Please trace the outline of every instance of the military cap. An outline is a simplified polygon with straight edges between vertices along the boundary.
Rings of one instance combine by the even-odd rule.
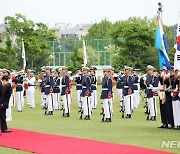
[[[155,68],[153,66],[149,65],[147,65],[147,70],[146,68],[147,72],[149,70],[155,70]]]
[[[83,66],[82,71],[89,71],[89,67],[84,67]]]

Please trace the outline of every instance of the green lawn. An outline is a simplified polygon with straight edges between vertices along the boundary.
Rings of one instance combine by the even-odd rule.
[[[121,119],[121,114],[119,111],[119,99],[117,95],[116,89],[114,89],[115,96],[115,100],[113,104],[113,108],[114,110],[113,114],[112,123],[100,123],[102,117],[98,114],[101,112],[101,104],[99,99],[98,104],[98,109],[93,110],[93,114],[90,121],[79,120],[80,115],[76,112],[78,111],[76,97],[75,89],[73,86],[73,102],[71,105],[71,118],[62,118],[62,111],[55,111],[53,116],[45,116],[41,104],[40,97],[40,93],[41,92],[37,91],[35,96],[36,104],[36,109],[30,109],[27,103],[22,113],[17,112],[17,107],[13,107],[13,121],[8,123],[9,127],[17,128],[27,130],[31,130],[39,132],[68,136],[91,139],[109,142],[124,144],[135,145],[148,148],[161,150],[173,152],[178,153],[180,149],[176,148],[166,149],[161,149],[161,143],[163,140],[178,141],[180,140],[180,131],[175,130],[161,129],[156,128],[161,125],[159,114],[157,120],[158,121],[147,121],[144,113],[145,109],[143,107],[145,102],[141,102],[139,108],[135,110],[132,119]],[[3,150],[3,153],[21,153],[18,151],[6,148],[0,147],[0,154]],[[100,95],[100,87],[98,87],[98,99]],[[22,154],[26,152],[21,151]],[[158,106],[159,109],[159,103]]]

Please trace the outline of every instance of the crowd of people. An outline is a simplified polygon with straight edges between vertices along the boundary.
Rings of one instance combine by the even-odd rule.
[[[24,105],[24,99],[27,95],[27,101],[31,108],[35,108],[35,104],[34,95],[36,86],[41,92],[41,97],[43,108],[45,111],[44,115],[53,115],[54,110],[62,110],[62,117],[70,117],[72,97],[72,83],[75,81],[76,85],[77,105],[81,114],[79,119],[91,120],[92,110],[97,108],[97,81],[96,68],[92,67],[91,68],[85,67],[78,69],[76,75],[72,76],[72,74],[68,72],[68,68],[64,67],[60,70],[52,70],[49,66],[44,69],[43,68],[36,82],[35,71],[31,70],[27,70],[27,74],[22,70],[11,72],[6,69],[0,70],[1,81],[0,84],[0,123],[2,132],[11,132],[7,127],[6,120],[12,120],[11,111],[11,106],[13,106],[16,98],[18,112],[22,112]],[[100,99],[102,100],[102,115],[103,117],[101,121],[107,123],[112,122],[113,104],[114,99],[118,99],[114,97],[113,89],[114,89],[116,83],[116,88],[118,93],[120,105],[120,112],[122,112],[122,118],[130,119],[132,117],[134,109],[138,108],[140,101],[140,95],[144,90],[146,101],[146,108],[147,120],[155,121],[157,116],[157,107],[158,97],[159,99],[162,125],[158,128],[163,128],[180,129],[180,70],[168,70],[165,66],[157,73],[152,65],[148,65],[146,74],[142,75],[139,69],[134,69],[128,66],[120,69],[118,74],[114,73],[113,68],[103,68],[103,76],[101,79],[102,86]],[[62,99],[62,104],[60,103]]]

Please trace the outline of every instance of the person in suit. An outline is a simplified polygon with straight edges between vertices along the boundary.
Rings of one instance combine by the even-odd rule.
[[[13,86],[13,88],[17,86],[18,84],[18,80],[16,79],[12,81],[12,87],[11,84],[9,82],[9,76],[4,76],[3,75],[2,80],[0,83],[0,120],[1,132],[4,133],[8,133],[13,131],[9,130],[8,130],[7,126],[6,117],[6,110],[8,109],[9,105],[9,100],[11,96],[12,88]]]
[[[55,110],[59,110],[60,109],[59,105],[60,106],[59,98],[60,90],[60,77],[59,76],[60,72],[56,71],[55,74],[54,80],[53,95],[53,106]]]

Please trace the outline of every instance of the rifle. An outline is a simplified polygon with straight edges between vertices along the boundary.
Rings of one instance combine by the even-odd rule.
[[[79,119],[82,120],[83,111],[82,106],[82,101],[80,101],[81,105],[80,110],[79,109],[78,113],[82,113],[81,114]]]
[[[47,110],[48,108],[47,101],[44,106],[45,113],[43,114],[47,115]]]
[[[102,120],[100,121],[104,122],[104,118],[105,116],[104,112],[104,108],[102,108],[102,112],[99,114],[102,115]]]
[[[120,112],[122,112],[122,118],[124,118],[125,108],[124,100],[122,100],[122,104]]]

